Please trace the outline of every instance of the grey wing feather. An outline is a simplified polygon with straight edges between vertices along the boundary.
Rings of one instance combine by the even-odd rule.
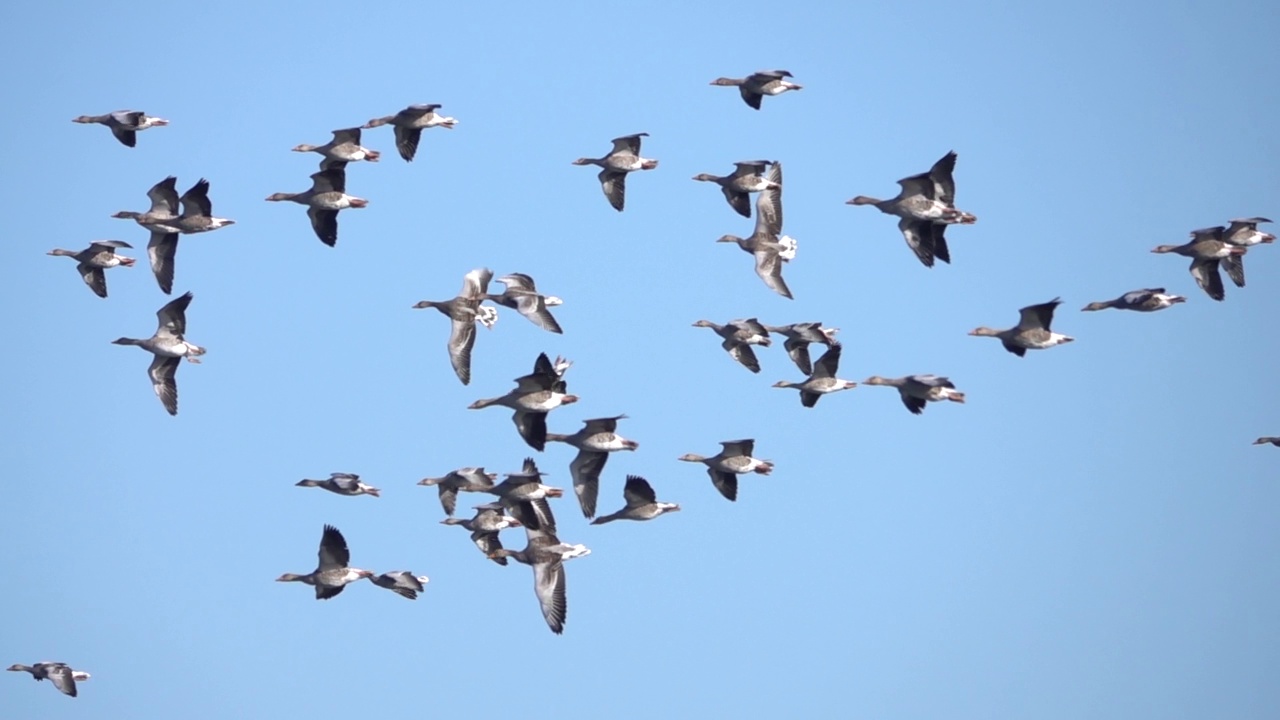
[[[608,459],[608,453],[580,450],[570,466],[570,470],[573,480],[574,489],[584,515],[587,519],[594,517],[596,510],[600,475]]]
[[[176,415],[178,397],[176,385],[176,373],[181,361],[181,357],[169,357],[161,355],[156,355],[148,369],[148,375],[152,382],[154,391],[170,415]]]
[[[345,539],[338,529],[329,525],[325,525],[318,553],[320,570],[337,569],[348,567],[350,555]]]

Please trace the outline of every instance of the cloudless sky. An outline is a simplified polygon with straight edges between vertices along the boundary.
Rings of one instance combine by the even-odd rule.
[[[0,676],[0,717],[237,718],[514,714],[523,718],[780,717],[950,718],[1263,718],[1280,710],[1280,450],[1251,440],[1280,433],[1276,365],[1280,248],[1257,246],[1246,256],[1247,286],[1214,303],[1193,284],[1187,259],[1148,251],[1234,217],[1280,214],[1279,92],[1274,3],[763,3],[175,3],[160,9],[117,3],[27,3],[5,6],[4,189],[6,350],[0,357],[0,460],[3,466],[0,664],[61,660],[93,674],[74,701],[17,673]],[[472,400],[504,394],[542,351],[574,360],[567,384],[582,401],[550,414],[551,430],[572,433],[585,418],[628,413],[618,429],[641,449],[609,458],[599,509],[617,510],[625,474],[640,474],[684,510],[649,522],[588,526],[570,498],[555,502],[561,538],[594,551],[569,563],[566,633],[552,635],[539,614],[529,567],[487,562],[417,480],[471,464],[511,473],[532,453],[555,486],[571,488],[569,446],[531,452],[503,409],[466,410]],[[207,177],[214,211],[236,225],[179,241],[174,296],[192,290],[187,337],[209,353],[178,371],[180,415],[166,415],[145,376],[150,354],[109,340],[151,335],[163,296],[145,264],[147,232],[111,212],[147,209],[146,189],[172,173],[181,191]],[[947,374],[969,398],[909,415],[891,388],[859,387],[806,408],[773,381],[802,378],[776,341],[753,376],[693,321],[755,317],[772,324],[817,321],[842,329],[842,377]],[[383,160],[348,167],[348,190],[371,204],[341,213],[337,248],[318,242],[301,206],[262,198],[306,189],[320,156],[288,149],[427,101],[460,120],[456,130],[425,130],[413,164],[398,158],[389,127],[364,132]],[[786,232],[800,244],[785,274],[797,299],[775,296],[755,277],[749,256],[714,239],[752,231],[714,186],[689,180],[757,157],[784,163]],[[493,331],[478,330],[471,386],[457,382],[445,351],[449,320],[415,301],[453,297],[474,267],[532,274],[542,291],[564,298],[557,337],[503,308]],[[958,205],[980,220],[948,231],[954,264],[924,269],[905,246],[891,216],[842,204],[857,193],[885,197],[954,148]],[[428,574],[432,582],[416,603],[362,582],[324,603],[278,574],[313,570],[323,523],[342,529],[357,567]],[[609,208],[592,169],[569,162],[607,153],[611,137],[643,131],[658,169],[630,176],[625,213]],[[1077,341],[1019,359],[969,329],[1013,326],[1021,306],[1063,297],[1053,327]],[[736,504],[716,494],[702,466],[674,461],[745,436],[777,470],[745,477]],[[138,266],[107,271],[110,298],[95,298],[67,260],[44,253],[109,238],[131,242]],[[766,100],[758,113],[711,79],[785,67],[805,89]],[[140,108],[173,124],[141,133],[133,150],[72,116]],[[1189,302],[1155,314],[1079,311],[1085,303],[1159,285]],[[360,473],[383,497],[343,497],[293,484],[339,471]],[[462,495],[459,517],[489,496]]]

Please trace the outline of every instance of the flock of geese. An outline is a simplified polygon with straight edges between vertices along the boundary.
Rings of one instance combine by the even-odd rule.
[[[519,471],[499,475],[478,467],[459,468],[417,484],[436,487],[447,525],[463,526],[486,559],[506,567],[509,557],[532,567],[536,595],[544,619],[553,633],[562,634],[567,610],[564,562],[591,553],[585,545],[561,542],[549,499],[561,498],[565,491],[544,484],[536,462],[529,456]],[[550,441],[577,449],[569,469],[581,513],[595,526],[619,520],[647,521],[681,509],[677,503],[661,502],[645,477],[626,475],[622,509],[597,516],[600,477],[611,453],[638,450],[638,443],[616,433],[622,415],[589,419],[572,435],[548,432],[547,414],[580,398],[568,392],[565,376],[572,362],[540,353],[531,372],[514,380],[515,387],[503,395],[475,401],[469,409],[500,407],[510,410],[518,434],[527,446],[540,453]],[[362,146],[361,130],[392,125],[398,152],[405,162],[414,160],[423,129],[454,128],[458,120],[440,114],[438,104],[412,106],[357,127],[336,130],[326,145],[299,144],[293,151],[318,153],[322,158],[309,190],[272,194],[265,200],[304,204],[315,235],[328,246],[336,246],[340,210],[365,208],[369,201],[346,193],[346,167],[350,162],[379,162],[380,153]],[[776,335],[805,380],[776,382],[774,387],[798,390],[802,406],[812,408],[823,395],[851,389],[860,383],[837,377],[842,348],[834,329],[813,321],[773,327],[747,317],[720,324],[700,319],[693,326],[713,330],[732,359],[755,374],[761,369],[753,347],[769,347]],[[512,309],[546,332],[564,332],[550,309],[563,304],[557,296],[543,294],[529,275],[514,272],[496,278],[503,292],[489,293],[493,272],[480,267],[465,274],[461,291],[452,299],[419,301],[413,309],[433,308],[451,320],[446,352],[458,381],[469,385],[477,323],[491,329],[499,317],[496,306]],[[737,162],[729,175],[698,174],[692,179],[717,184],[731,209],[751,219],[754,193],[755,227],[750,237],[724,235],[718,241],[732,243],[753,256],[755,273],[771,291],[790,299],[794,295],[781,275],[784,265],[796,257],[797,241],[783,234],[781,162],[760,160]],[[846,204],[870,205],[895,218],[908,247],[924,266],[950,262],[946,227],[976,223],[976,216],[955,207],[955,152],[948,152],[926,172],[899,179],[900,192],[888,201],[857,195]],[[148,231],[147,258],[162,293],[172,293],[179,236],[219,230],[235,223],[213,215],[208,182],[202,178],[179,196],[172,175],[147,190],[150,206],[146,212],[120,211],[112,217],[132,220]],[[1243,257],[1251,246],[1274,242],[1274,236],[1257,229],[1267,218],[1252,217],[1192,232],[1189,243],[1156,247],[1153,251],[1191,257],[1190,273],[1214,301],[1225,298],[1220,266],[1236,286],[1244,287]],[[411,600],[424,590],[429,577],[408,571],[378,573],[352,566],[347,541],[335,526],[323,525],[316,569],[306,574],[285,573],[276,580],[312,585],[317,599],[331,599],[362,578]],[[154,356],[147,373],[157,396],[168,414],[178,414],[176,372],[183,359],[198,364],[206,349],[186,340],[186,312],[194,296],[189,291],[159,308],[157,329],[149,338],[118,338],[114,344],[138,346]],[[613,139],[611,152],[599,158],[578,158],[572,164],[600,166],[598,180],[607,202],[619,212],[624,211],[627,174],[655,169],[659,161],[641,156],[642,132]],[[1074,340],[1050,329],[1060,298],[1021,308],[1018,324],[1003,331],[981,326],[969,335],[998,338],[1007,351],[1019,356]],[[736,500],[740,474],[770,474],[774,463],[754,457],[754,439],[725,440],[715,455],[684,454],[678,460],[703,464],[716,490],[729,500]],[[929,402],[965,402],[965,396],[946,376],[910,375],[896,378],[870,377],[861,384],[894,387],[908,411],[920,415]],[[49,255],[72,257],[83,280],[98,297],[108,297],[105,270],[136,263],[116,251],[133,247],[124,241],[101,240],[80,251],[54,249]],[[739,78],[717,78],[710,85],[737,87],[747,106],[759,111],[764,97],[802,89],[785,70],[770,70]],[[135,110],[75,118],[75,122],[105,125],[123,145],[135,147],[138,132],[170,122]],[[1158,287],[1127,292],[1116,299],[1089,303],[1083,310],[1121,309],[1148,313],[1186,301]],[[27,672],[72,697],[90,675],[58,661],[8,667]],[[334,473],[325,479],[304,479],[296,484],[347,496],[380,496],[381,491],[349,473]],[[492,496],[468,519],[454,518],[460,492]],[[523,527],[527,543],[521,551],[502,547],[500,532]],[[1260,437],[1254,443],[1280,446],[1280,437]],[[809,345],[825,348],[816,361],[810,359]]]

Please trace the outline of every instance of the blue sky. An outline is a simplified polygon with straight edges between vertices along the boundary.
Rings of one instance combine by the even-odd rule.
[[[94,674],[75,701],[15,674],[0,678],[0,706],[16,717],[337,717],[394,707],[441,716],[505,706],[527,717],[782,717],[805,713],[868,718],[1243,718],[1275,715],[1280,652],[1277,448],[1250,446],[1255,436],[1280,433],[1274,353],[1280,250],[1264,245],[1247,255],[1248,285],[1216,304],[1195,286],[1184,259],[1148,251],[1234,217],[1278,214],[1276,8],[1263,2],[876,5],[659,2],[621,10],[598,2],[493,9],[444,4],[176,4],[161,15],[93,2],[13,5],[0,12],[17,33],[0,51],[10,73],[2,207],[7,221],[8,382],[0,390],[0,459],[9,470],[0,539],[9,550],[0,613],[1,663],[61,660]],[[486,562],[417,479],[469,464],[514,472],[528,453],[503,410],[467,411],[472,400],[503,394],[542,351],[574,360],[568,386],[582,401],[551,413],[551,430],[571,433],[583,418],[628,413],[619,430],[641,448],[610,459],[601,487],[601,511],[619,508],[624,475],[640,474],[685,511],[646,523],[589,527],[567,498],[556,505],[562,540],[590,545],[593,555],[569,562],[566,634],[553,637],[539,616],[528,567]],[[168,417],[149,388],[146,353],[108,341],[151,333],[163,297],[145,265],[146,232],[109,214],[145,207],[147,187],[173,173],[181,190],[207,177],[215,213],[238,224],[180,242],[174,293],[194,291],[187,336],[210,352],[179,371],[180,415]],[[842,329],[842,377],[945,373],[969,398],[911,417],[888,388],[859,387],[806,408],[773,381],[802,379],[779,347],[762,350],[760,376],[735,365],[698,321],[756,316],[772,324],[817,320]],[[319,156],[288,151],[413,103],[439,102],[459,127],[425,131],[415,163],[398,159],[389,128],[365,131],[382,162],[349,167],[348,188],[371,205],[342,213],[336,249],[314,238],[302,207],[262,199],[307,188]],[[760,157],[784,162],[786,232],[801,244],[785,275],[797,299],[774,296],[754,277],[749,256],[714,239],[753,227],[695,175]],[[444,353],[449,321],[412,303],[454,296],[467,270],[530,273],[543,291],[564,298],[557,337],[508,312],[477,340],[471,386],[459,385]],[[906,248],[891,216],[842,204],[857,193],[884,196],[954,148],[958,204],[980,220],[948,231],[954,264],[925,270]],[[426,595],[412,603],[363,582],[326,603],[278,574],[311,571],[323,523],[343,530],[357,566],[430,575]],[[1053,328],[1078,340],[1019,360],[969,329],[1014,325],[1018,307],[1063,297]],[[641,131],[657,169],[630,177],[626,212],[610,209],[591,169],[569,162],[607,152],[610,138]],[[775,473],[743,478],[737,504],[719,497],[701,467],[674,458],[749,436]],[[109,300],[94,297],[53,247],[80,249],[96,238],[132,242],[139,266],[108,271]],[[751,109],[711,79],[785,67],[806,87]],[[136,108],[171,120],[125,149],[103,127],[72,125],[72,116]],[[1158,314],[1078,312],[1085,303],[1160,284],[1190,301]],[[358,472],[384,496],[345,498],[293,484],[334,471]],[[554,444],[536,458],[553,484],[569,489],[572,449]]]

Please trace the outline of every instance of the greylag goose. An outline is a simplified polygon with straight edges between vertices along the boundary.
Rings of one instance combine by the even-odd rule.
[[[957,209],[954,205],[955,186],[952,174],[956,160],[956,154],[953,150],[936,162],[930,171],[898,180],[901,190],[895,198],[885,200],[859,195],[845,203],[852,205],[874,205],[882,212],[900,217],[899,228],[911,250],[926,267],[933,267],[935,257],[950,264],[950,257],[944,234],[946,224],[972,224],[977,220],[974,215]]]
[[[1049,302],[1020,308],[1020,322],[1012,328],[1004,330],[996,330],[986,327],[979,327],[968,334],[972,336],[991,337],[998,337],[1007,351],[1023,358],[1027,349],[1044,349],[1065,343],[1072,342],[1074,338],[1050,331],[1054,310],[1062,301],[1057,298]]]
[[[644,132],[612,139],[613,147],[612,152],[601,158],[580,158],[572,162],[573,165],[594,165],[603,168],[598,175],[604,194],[613,208],[619,212],[623,211],[625,202],[625,182],[628,173],[640,170],[651,170],[658,166],[657,160],[640,157],[641,138],[649,135]]]
[[[176,228],[183,234],[193,234],[211,231],[235,224],[234,220],[216,217],[212,216],[212,206],[208,196],[209,182],[202,178],[179,198],[182,208],[182,212],[177,219],[173,221],[172,226]]]
[[[406,161],[412,161],[416,153],[422,130],[427,128],[439,126],[452,130],[457,122],[456,118],[441,115],[436,112],[442,106],[438,104],[410,105],[394,115],[372,119],[361,128],[368,129],[390,124],[394,126],[396,145],[400,155]]]
[[[839,329],[823,327],[820,322],[812,322],[778,326],[763,325],[769,333],[776,333],[785,337],[784,348],[799,370],[809,376],[813,371],[808,346],[812,343],[820,343],[829,347],[836,342],[835,335]]]
[[[328,143],[318,146],[307,144],[300,144],[291,149],[296,152],[316,152],[320,154],[327,160],[344,163],[340,166],[331,164],[331,167],[345,167],[345,163],[361,161],[378,162],[381,153],[361,146],[361,128],[356,127],[332,131],[333,138]]]
[[[647,521],[666,513],[682,510],[678,504],[657,501],[655,493],[650,484],[641,476],[627,475],[624,491],[625,507],[618,511],[595,519],[591,524],[597,525],[619,520]]]
[[[380,497],[380,490],[360,481],[359,475],[347,473],[331,473],[330,478],[321,480],[304,479],[295,484],[300,487],[319,487],[334,493],[347,496],[354,496],[367,494],[376,497]]]
[[[448,301],[435,301],[423,300],[414,305],[414,309],[434,308],[451,319],[451,330],[447,345],[452,366],[459,380],[465,385],[469,384],[471,376],[471,355],[475,340],[475,323],[480,322],[490,329],[496,320],[496,309],[481,306],[481,302],[487,297],[487,288],[493,273],[487,268],[479,268],[468,272],[464,277],[464,285],[458,296]]]
[[[516,473],[508,473],[503,481],[495,485],[479,483],[473,488],[479,492],[484,492],[497,496],[501,506],[510,510],[512,515],[521,525],[537,529],[542,528],[554,530],[556,522],[547,499],[562,497],[564,490],[542,484],[541,479],[544,473],[540,472],[532,458],[525,458],[521,471]]]
[[[450,517],[440,522],[446,525],[460,525],[471,532],[471,539],[478,549],[493,561],[504,566],[508,564],[506,557],[495,557],[491,554],[503,547],[499,536],[500,530],[522,526],[521,522],[514,518],[504,515],[505,506],[500,503],[488,503],[474,507],[477,511],[472,519],[459,519]]]
[[[1221,301],[1225,298],[1225,291],[1219,271],[1220,263],[1225,265],[1234,282],[1239,286],[1244,286],[1243,267],[1241,263],[1234,260],[1232,256],[1242,256],[1247,252],[1247,248],[1227,243],[1223,239],[1225,228],[1221,226],[1193,230],[1191,234],[1191,240],[1182,245],[1160,245],[1153,249],[1152,253],[1173,253],[1192,258],[1190,272],[1199,286],[1214,300]]]
[[[177,245],[181,229],[178,225],[180,200],[176,188],[176,176],[169,176],[148,190],[147,195],[152,202],[147,212],[122,211],[112,214],[113,218],[132,219],[151,233],[147,248],[150,265],[160,287],[165,294],[171,294]]]
[[[794,388],[800,390],[800,399],[803,407],[813,408],[822,395],[856,387],[856,382],[839,379],[836,375],[843,346],[837,342],[832,344],[814,364],[813,371],[804,382],[796,383],[785,381],[779,381],[772,386],[776,388]]]
[[[437,486],[440,500],[443,509],[447,516],[452,516],[456,508],[457,495],[459,491],[478,492],[493,485],[493,481],[497,479],[497,473],[486,473],[484,467],[467,467],[451,471],[443,477],[431,478],[423,478],[417,485],[424,486]]]
[[[717,490],[730,501],[736,501],[738,485],[737,474],[753,473],[768,475],[775,468],[772,462],[751,457],[754,450],[754,439],[749,439],[720,442],[722,448],[721,452],[711,458],[691,453],[681,456],[677,460],[704,463],[708,469],[708,474]]]
[[[137,339],[124,337],[113,340],[113,344],[138,346],[155,355],[154,359],[148,369],[148,374],[152,382],[154,391],[170,415],[177,415],[176,371],[183,357],[192,363],[199,364],[198,356],[205,354],[207,350],[185,340],[186,321],[184,312],[193,298],[191,291],[163,306],[157,313],[158,328],[151,338]]]
[[[770,346],[771,342],[766,329],[754,318],[743,320],[733,320],[723,326],[706,320],[700,320],[694,323],[692,327],[704,327],[713,329],[723,339],[722,346],[732,358],[754,373],[760,373],[760,365],[750,345]]]
[[[370,581],[379,587],[388,589],[407,599],[416,600],[419,592],[423,592],[429,580],[428,576],[417,576],[409,571],[392,571],[369,577]]]
[[[729,205],[742,216],[751,218],[751,208],[749,193],[758,192],[779,186],[765,176],[765,169],[773,161],[758,160],[737,162],[735,171],[728,176],[717,176],[705,173],[700,173],[692,178],[696,181],[714,182],[719,185]]]
[[[1110,308],[1143,312],[1152,312],[1170,307],[1175,304],[1185,302],[1186,298],[1182,296],[1167,294],[1164,288],[1151,288],[1132,291],[1112,300],[1096,302],[1092,302],[1085,306],[1081,311],[1097,311]]]
[[[617,421],[627,416],[621,415],[584,420],[584,427],[571,435],[546,433],[546,441],[566,443],[578,449],[578,453],[569,466],[576,494],[585,517],[589,519],[595,515],[598,492],[599,478],[608,458],[608,453],[619,451],[635,451],[639,443],[616,434]]]
[[[77,269],[87,286],[101,299],[108,296],[104,269],[120,266],[132,267],[135,263],[135,259],[116,254],[115,250],[119,248],[131,248],[132,246],[122,241],[103,240],[92,242],[88,248],[78,251],[56,248],[46,253],[51,256],[64,256],[73,258],[78,262]]]
[[[152,127],[159,127],[168,125],[169,121],[161,118],[147,115],[143,112],[130,110],[121,110],[103,115],[93,116],[83,115],[73,119],[73,122],[85,124],[101,124],[109,128],[114,136],[123,144],[128,147],[136,147],[136,133]]]
[[[511,273],[496,280],[505,285],[504,291],[497,295],[488,294],[486,298],[502,306],[514,309],[542,329],[561,335],[563,330],[547,308],[563,304],[562,300],[555,296],[545,296],[539,293],[532,278],[524,273]]]
[[[1264,436],[1256,439],[1253,444],[1255,445],[1270,444],[1277,447],[1280,447],[1280,437],[1272,437]]]
[[[912,414],[921,415],[928,402],[947,401],[962,403],[966,402],[964,393],[957,391],[954,385],[948,378],[929,374],[923,375],[912,375],[896,378],[886,378],[874,376],[864,381],[864,385],[877,385],[895,387],[899,392],[903,404]]]
[[[734,242],[744,251],[754,255],[756,273],[768,288],[791,300],[792,294],[782,277],[782,265],[795,257],[796,241],[792,238],[782,235],[782,173],[780,163],[774,163],[768,172],[766,177],[773,185],[758,194],[756,205],[756,223],[753,234],[746,238],[725,234],[717,242]]]
[[[300,193],[275,193],[267,197],[266,201],[290,201],[309,206],[307,213],[316,236],[325,244],[331,247],[336,246],[338,234],[338,212],[343,209],[367,207],[369,201],[346,193],[346,174],[342,167],[334,166],[311,174],[312,188]]]
[[[533,528],[526,526],[527,544],[523,550],[499,548],[489,554],[493,559],[510,557],[533,568],[535,591],[544,618],[552,632],[561,635],[567,612],[566,583],[563,562],[568,558],[586,555],[590,552],[585,546],[563,544],[551,528]]]
[[[24,671],[30,673],[35,680],[40,681],[47,679],[51,680],[56,689],[69,696],[76,697],[78,693],[76,683],[90,678],[89,673],[74,670],[64,663],[59,662],[43,661],[31,666],[20,664],[14,664],[7,668],[8,671]]]
[[[802,86],[786,79],[794,76],[786,70],[766,70],[753,73],[745,78],[731,78],[723,77],[713,80],[710,84],[714,86],[735,86],[739,88],[743,101],[753,109],[760,110],[762,99],[764,95],[774,96],[790,90],[801,90]]]
[[[1264,217],[1250,217],[1252,218],[1232,219],[1229,226],[1225,231],[1223,237],[1224,241],[1236,245],[1247,247],[1259,244],[1275,242],[1275,235],[1257,230],[1257,225],[1261,223],[1271,223],[1272,221]]]
[[[515,379],[517,387],[503,396],[478,400],[469,405],[467,409],[481,409],[496,405],[514,409],[513,420],[521,437],[531,447],[539,451],[544,451],[546,439],[546,414],[555,408],[577,402],[579,397],[566,393],[567,385],[544,352],[537,357],[533,373]]]
[[[345,539],[337,528],[325,524],[318,552],[319,561],[317,569],[305,575],[286,573],[277,578],[278,583],[295,581],[314,586],[316,600],[327,600],[342,592],[346,585],[364,578],[370,578],[374,575],[372,571],[349,567],[350,553]]]

